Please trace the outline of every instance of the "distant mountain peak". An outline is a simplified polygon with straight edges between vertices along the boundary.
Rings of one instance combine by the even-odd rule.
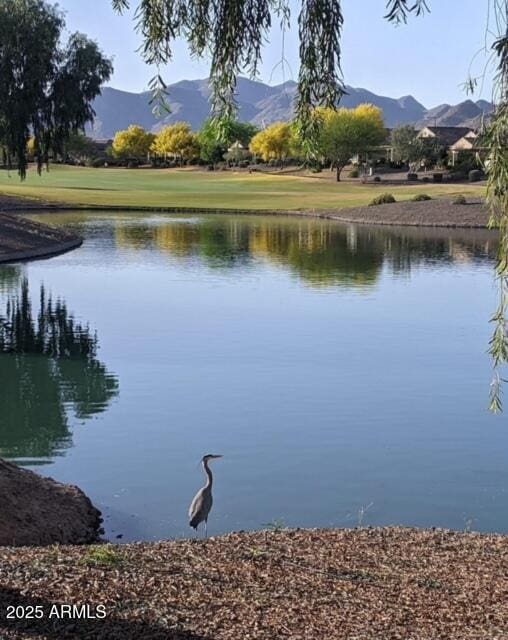
[[[210,115],[210,93],[209,78],[192,80],[181,80],[168,86],[170,113],[161,118],[155,116],[150,105],[150,92],[133,93],[109,87],[104,88],[93,104],[96,114],[95,124],[87,128],[87,133],[96,139],[112,138],[118,130],[125,129],[131,124],[138,124],[151,131],[155,132],[168,125],[180,120],[187,120],[196,131]],[[484,100],[473,101],[467,100],[457,105],[444,104],[428,110],[411,95],[394,98],[378,95],[363,88],[346,86],[347,94],[341,99],[341,106],[352,108],[362,103],[371,103],[383,109],[386,126],[390,128],[402,124],[414,124],[418,126],[469,126],[483,117],[493,109],[492,104]],[[294,100],[298,83],[289,79],[277,85],[270,85],[241,76],[237,84],[237,99],[240,119],[264,127],[276,121],[292,119],[294,113]]]

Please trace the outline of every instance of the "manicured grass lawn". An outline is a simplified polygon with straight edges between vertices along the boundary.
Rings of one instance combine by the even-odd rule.
[[[212,172],[181,169],[100,169],[59,166],[51,166],[49,173],[44,172],[40,177],[31,167],[25,182],[21,182],[15,172],[0,171],[0,194],[21,196],[74,205],[137,207],[181,207],[272,210],[277,209],[310,209],[339,208],[364,205],[381,192],[392,192],[398,201],[408,199],[417,193],[427,193],[435,198],[461,193],[468,195],[483,195],[484,187],[465,185],[441,185],[429,183],[414,186],[373,184],[365,185],[347,182],[336,184],[327,171],[317,177],[269,175],[256,173]]]

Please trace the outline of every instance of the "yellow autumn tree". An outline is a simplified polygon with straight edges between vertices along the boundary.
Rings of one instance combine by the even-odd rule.
[[[113,154],[116,158],[125,159],[131,159],[142,160],[146,159],[151,146],[155,138],[154,134],[148,132],[142,127],[138,125],[131,125],[125,130],[118,131],[115,135],[112,145]]]
[[[319,125],[318,149],[323,159],[328,161],[335,167],[337,181],[340,181],[341,171],[351,160],[355,156],[366,152],[383,143],[387,135],[384,125],[382,110],[371,104],[362,104],[353,109],[341,108],[337,109],[327,108],[317,108],[315,112]]]
[[[252,139],[250,145],[250,150],[253,155],[260,157],[265,161],[274,160],[278,160],[283,167],[284,162],[290,154],[294,143],[293,128],[291,124],[286,122],[276,122],[255,135]]]
[[[160,157],[172,157],[177,159],[181,162],[184,160],[190,159],[199,155],[199,145],[198,136],[192,132],[191,127],[187,122],[179,122],[166,127],[157,134],[151,148],[151,152]]]

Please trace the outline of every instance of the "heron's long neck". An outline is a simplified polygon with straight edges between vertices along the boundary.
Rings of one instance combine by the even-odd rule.
[[[203,461],[203,467],[207,478],[206,488],[211,488],[213,483],[213,478],[212,473],[208,465],[208,460]]]

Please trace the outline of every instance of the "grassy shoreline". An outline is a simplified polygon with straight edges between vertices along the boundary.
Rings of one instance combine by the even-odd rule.
[[[5,638],[73,638],[226,640],[291,638],[303,640],[346,639],[444,638],[451,640],[508,638],[508,536],[401,528],[362,528],[350,530],[293,530],[235,533],[202,541],[187,540],[92,547],[0,548],[1,583],[0,598],[4,612],[8,604],[20,606],[41,605],[46,612],[54,603],[104,605],[108,614],[104,620],[13,620],[0,619],[0,633]]]
[[[289,211],[336,210],[367,205],[375,196],[386,191],[392,192],[398,201],[410,200],[414,195],[425,192],[434,197],[452,197],[461,193],[470,197],[482,196],[485,190],[483,186],[464,184],[436,184],[430,183],[393,185],[380,183],[362,184],[358,182],[336,183],[329,171],[313,176],[248,173],[239,171],[213,172],[191,169],[128,169],[118,168],[98,169],[55,165],[39,177],[32,167],[22,183],[14,172],[0,171],[0,194],[73,207],[107,207],[155,209],[205,209],[247,211]]]

